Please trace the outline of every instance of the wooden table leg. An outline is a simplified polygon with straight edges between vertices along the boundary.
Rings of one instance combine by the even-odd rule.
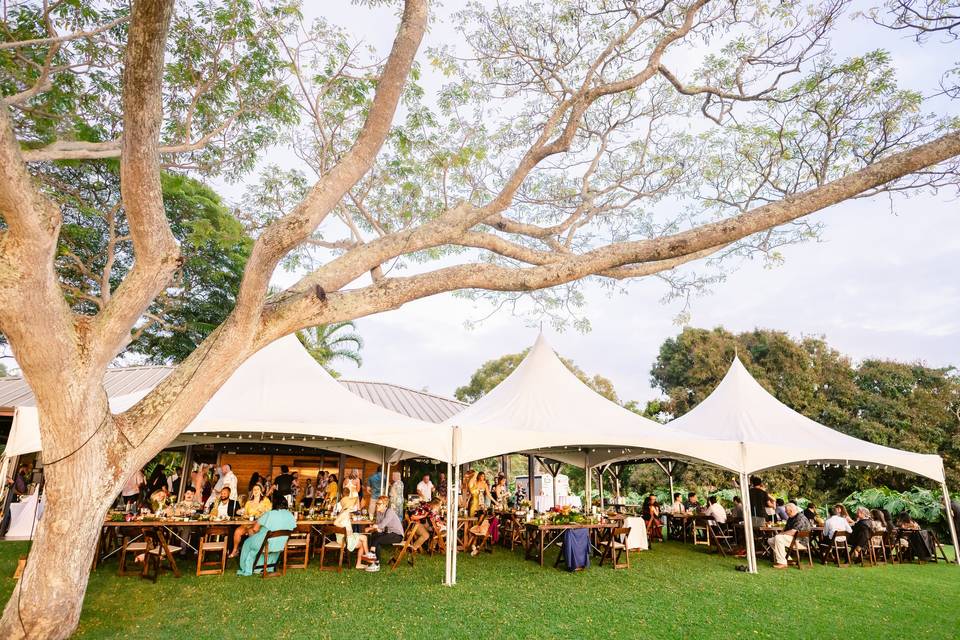
[[[543,567],[544,561],[544,546],[545,530],[539,530],[539,542],[540,548],[539,563],[541,567]]]

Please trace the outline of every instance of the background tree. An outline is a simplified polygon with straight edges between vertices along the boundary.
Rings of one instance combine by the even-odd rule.
[[[473,403],[491,390],[511,374],[529,353],[529,348],[519,353],[505,355],[482,364],[472,376],[468,384],[455,390],[454,395],[458,400],[468,403]],[[585,384],[599,394],[616,403],[620,403],[613,384],[609,379],[598,374],[591,377],[582,370],[571,360],[559,357],[567,369]]]
[[[891,57],[875,50],[838,60],[830,44],[847,24],[845,2],[797,3],[617,0],[469,4],[447,20],[458,32],[454,42],[417,56],[428,21],[428,0],[405,0],[392,48],[386,56],[358,45],[347,32],[326,23],[305,24],[295,2],[135,0],[131,3],[22,2],[6,8],[0,45],[0,219],[0,327],[38,400],[48,503],[22,577],[0,620],[0,638],[66,637],[76,627],[101,522],[124,480],[171,441],[248,356],[278,338],[308,327],[352,320],[439,293],[457,291],[563,320],[584,300],[577,281],[593,276],[610,283],[657,274],[675,295],[687,296],[710,284],[729,255],[779,258],[777,248],[815,236],[819,228],[804,217],[852,198],[953,185],[960,141],[950,97],[900,89]],[[162,186],[164,170],[240,180],[273,144],[288,144],[306,163],[299,174],[268,169],[237,208],[255,237],[230,315],[145,398],[118,416],[110,412],[103,386],[103,370],[125,349],[182,264],[181,250],[168,221]],[[120,198],[135,259],[102,308],[75,310],[56,269],[65,210],[42,176],[50,162],[119,159]],[[283,263],[303,268],[301,279],[277,295],[267,293],[274,270]],[[441,89],[429,98],[419,81],[424,65],[443,77]],[[674,270],[710,256],[701,270]]]
[[[960,378],[953,367],[931,368],[918,363],[910,364],[870,359],[857,364],[828,346],[822,338],[806,337],[795,341],[782,331],[756,330],[735,335],[721,328],[710,330],[688,328],[678,335],[665,341],[651,371],[651,383],[668,396],[659,406],[670,418],[684,414],[705,398],[726,374],[735,353],[761,385],[788,406],[810,418],[846,434],[878,444],[943,456],[949,482],[960,480],[960,449],[956,448],[960,437]],[[825,469],[793,467],[783,471],[769,472],[772,487],[796,496],[829,495],[836,500],[859,488],[880,484],[902,491],[919,482],[917,476],[878,469]],[[685,476],[692,483],[723,485],[725,475],[694,465]]]
[[[351,361],[359,368],[362,364],[362,358],[359,352],[363,346],[363,338],[355,331],[355,323],[348,321],[324,325],[320,325],[297,332],[297,336],[312,357],[326,369],[333,377],[339,377],[340,373],[332,368],[331,363],[341,360]]]

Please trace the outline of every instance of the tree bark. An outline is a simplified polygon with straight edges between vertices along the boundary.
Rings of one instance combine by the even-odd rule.
[[[68,638],[77,627],[100,530],[118,487],[123,481],[121,460],[113,459],[117,448],[110,440],[110,428],[97,430],[91,440],[67,458],[44,467],[46,506],[42,518],[43,527],[38,525],[23,574],[6,605],[0,624],[0,639],[53,639]],[[111,420],[109,415],[101,415],[102,420]]]

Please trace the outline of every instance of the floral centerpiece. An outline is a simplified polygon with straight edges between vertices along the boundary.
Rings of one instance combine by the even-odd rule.
[[[584,522],[584,516],[580,513],[574,510],[569,506],[555,506],[546,514],[552,524],[579,524]]]

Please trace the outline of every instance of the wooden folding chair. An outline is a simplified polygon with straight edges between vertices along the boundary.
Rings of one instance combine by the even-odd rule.
[[[708,520],[709,535],[721,556],[733,555],[735,551],[733,542],[734,538],[730,530],[714,520]]]
[[[338,563],[335,570],[342,572],[343,561],[346,550],[346,528],[330,525],[326,525],[321,528],[321,539],[319,543],[321,549],[320,556],[320,570],[334,570],[333,566],[325,566],[325,556],[328,550],[338,552]],[[337,534],[341,536],[338,540]]]
[[[950,563],[946,554],[944,546],[940,542],[938,538],[934,532],[930,530],[930,534],[933,540],[934,548],[934,553],[932,557],[933,561],[936,562],[938,561],[938,552],[941,559],[948,564]],[[960,553],[960,550],[955,550],[959,553]]]
[[[795,560],[798,569],[803,569],[801,554],[804,550],[807,552],[809,569],[813,567],[810,531],[796,531],[787,550],[788,558],[791,553],[795,556],[789,559]]]
[[[285,575],[285,567],[283,563],[283,559],[285,555],[286,544],[282,552],[277,553],[277,556],[273,562],[269,562],[269,543],[271,539],[284,537],[288,538],[294,534],[294,530],[277,530],[268,533],[264,539],[254,561],[253,568],[254,574],[258,566],[258,562],[262,559],[260,566],[262,570],[261,575],[264,579],[271,577],[277,577]]]
[[[692,541],[694,545],[701,545],[710,546],[710,531],[708,522],[709,522],[708,518],[701,516],[694,516],[691,523]]]
[[[198,546],[198,555],[196,571],[196,576],[207,575],[220,575],[224,573],[228,552],[228,542],[230,538],[230,528],[222,526],[211,526],[204,531]],[[206,560],[207,555],[220,555],[212,560]]]
[[[284,551],[284,574],[287,568],[299,568],[306,569],[309,564],[311,541],[311,533],[312,529],[310,525],[299,525],[287,541]]]
[[[846,532],[840,531],[835,533],[829,545],[823,545],[822,558],[823,565],[829,559],[833,560],[838,568],[851,566],[851,561],[850,548],[847,542],[847,536]],[[845,554],[846,558],[846,562],[841,562],[841,552]]]
[[[145,553],[143,571],[141,577],[156,582],[163,568],[163,561],[167,562],[169,568],[178,579],[181,575],[173,555],[176,551],[180,551],[181,547],[168,544],[165,534],[161,529],[144,530],[144,536],[148,541],[148,548]]]
[[[602,552],[599,564],[602,566],[605,559],[609,558],[613,564],[614,569],[629,568],[629,554],[627,548],[627,541],[630,531],[630,527],[618,527],[612,529],[606,538],[599,542]],[[620,559],[625,553],[626,557],[626,562],[621,564]]]
[[[407,526],[403,541],[393,544],[394,550],[394,554],[389,563],[391,571],[395,570],[402,560],[405,555],[408,555],[408,561],[411,566],[414,566],[414,551],[412,548],[413,542],[416,537],[417,523],[412,521]]]
[[[886,565],[888,560],[887,547],[885,540],[885,531],[878,531],[871,534],[869,543],[872,559],[874,564],[882,564]]]
[[[490,529],[488,528],[487,533],[483,534],[471,533],[471,545],[476,547],[478,555],[481,551],[494,552],[490,541]],[[474,527],[481,527],[488,519],[487,515],[481,512],[481,513]]]
[[[150,549],[150,545],[154,540],[150,537],[145,536],[146,528],[125,528],[120,535],[120,543],[121,549],[120,554],[118,576],[143,575],[142,567],[134,572],[127,569],[127,553],[133,554],[134,558],[140,554],[145,554]]]

